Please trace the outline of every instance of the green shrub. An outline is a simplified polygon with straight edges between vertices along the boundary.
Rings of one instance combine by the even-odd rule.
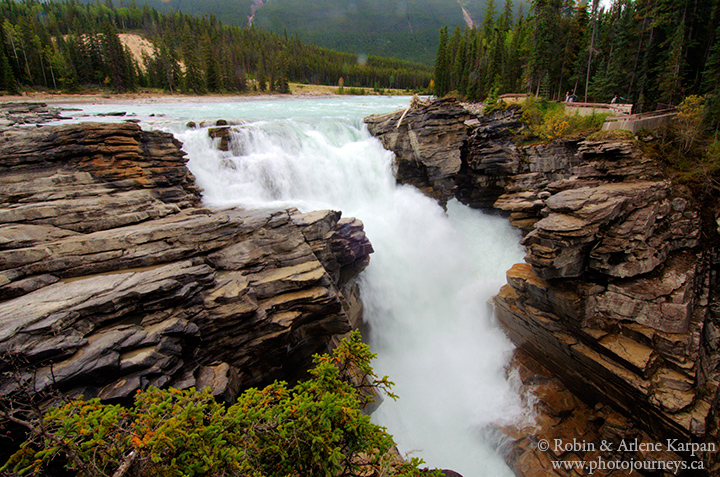
[[[528,127],[527,134],[548,141],[578,135],[588,135],[600,129],[610,113],[592,114],[584,116],[577,114],[567,114],[562,103],[549,101],[529,95],[522,103],[522,120]]]
[[[61,464],[80,476],[111,476],[122,472],[136,476],[213,476],[282,477],[386,475],[409,476],[429,475],[418,469],[419,460],[402,461],[394,451],[394,439],[381,427],[372,423],[362,409],[372,398],[374,390],[389,390],[391,384],[386,377],[380,379],[373,372],[369,361],[374,357],[356,331],[330,355],[316,356],[309,380],[290,388],[285,382],[277,382],[263,389],[251,389],[242,394],[234,405],[227,407],[215,400],[208,390],[151,389],[138,393],[133,408],[102,404],[99,400],[73,401],[47,412],[36,421],[28,439],[0,470],[25,475],[40,475],[47,466]]]
[[[685,98],[677,107],[677,114],[674,119],[673,123],[678,137],[681,141],[681,150],[686,153],[691,150],[696,140],[702,136],[706,127],[706,106],[704,97],[695,95],[692,95]]]
[[[496,87],[491,92],[485,100],[483,110],[483,114],[490,114],[494,112],[507,109],[508,105],[505,101],[499,98]]]
[[[678,181],[687,185],[693,189],[698,197],[705,197],[709,195],[716,196],[720,193],[720,141],[715,140],[703,147],[693,148],[692,153],[683,153],[684,137],[675,142],[681,144],[677,151],[672,152],[673,144],[664,146],[664,158],[668,162],[670,171]]]

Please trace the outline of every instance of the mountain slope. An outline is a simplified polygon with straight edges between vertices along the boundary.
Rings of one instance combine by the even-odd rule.
[[[451,29],[456,25],[464,26],[465,22],[460,4],[452,0],[319,0],[309,3],[304,0],[269,0],[254,16],[254,26],[281,33],[297,34],[301,39],[334,49],[353,53],[393,57],[412,60],[430,64],[434,61],[437,46],[438,30],[448,24]]]
[[[467,23],[463,13],[463,7],[477,25],[484,15],[485,0],[312,0],[221,0],[138,0],[138,4],[146,4],[161,11],[178,10],[191,15],[212,14],[223,23],[244,26],[251,21],[255,27],[289,35],[298,35],[301,40],[322,46],[350,53],[391,57],[433,64],[437,48],[439,28],[448,25],[450,32],[457,26],[464,28]]]

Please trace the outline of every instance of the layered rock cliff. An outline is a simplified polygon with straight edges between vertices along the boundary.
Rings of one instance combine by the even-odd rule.
[[[7,397],[29,379],[38,391],[52,386],[68,394],[121,401],[147,386],[211,387],[216,396],[231,401],[242,388],[265,384],[275,379],[296,380],[315,352],[326,351],[333,338],[358,325],[362,310],[354,278],[367,265],[372,248],[358,219],[342,218],[339,211],[321,211],[302,214],[296,210],[260,211],[237,209],[215,211],[204,208],[179,143],[168,133],[143,131],[135,123],[87,124],[5,131],[0,146],[0,366],[3,375],[0,392]]]
[[[458,104],[436,101],[404,111],[367,118],[368,128],[396,153],[399,172],[411,168],[417,172],[410,180],[401,172],[397,180],[414,184],[423,179],[427,194],[443,201],[453,197],[473,207],[493,207],[508,215],[510,222],[523,230],[527,261],[507,271],[508,282],[495,298],[497,316],[510,338],[587,404],[603,403],[633,421],[636,430],[656,439],[673,438],[681,442],[714,443],[718,442],[718,385],[720,381],[720,339],[715,282],[717,264],[716,231],[708,226],[714,219],[689,191],[664,175],[662,166],[644,153],[636,140],[604,141],[571,140],[520,147],[513,140],[514,129],[522,128],[517,111],[510,110],[471,120]],[[700,459],[710,475],[718,468],[718,452],[679,453],[686,460]],[[537,461],[549,462],[549,455],[528,444],[519,452],[533,454]],[[559,438],[582,440],[587,434],[567,432]],[[588,414],[585,422],[608,420],[608,415]],[[533,460],[514,454],[514,463]],[[599,440],[602,434],[587,435],[588,442]],[[548,427],[559,426],[560,420],[544,421]],[[572,453],[561,452],[553,458],[566,459]],[[517,471],[529,476],[529,466]],[[446,129],[453,134],[433,134]],[[412,123],[406,118],[423,118]]]

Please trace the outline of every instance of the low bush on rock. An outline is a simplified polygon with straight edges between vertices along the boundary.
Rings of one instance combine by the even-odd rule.
[[[529,95],[522,104],[522,121],[528,125],[527,134],[548,141],[575,136],[586,136],[600,129],[605,120],[610,114],[606,113],[592,114],[584,116],[577,114],[567,114],[562,103],[555,102]]]
[[[316,356],[310,379],[291,387],[283,382],[277,382],[263,389],[249,389],[239,397],[236,403],[228,407],[216,401],[208,390],[149,389],[138,393],[132,408],[104,404],[97,400],[69,402],[32,419],[19,418],[5,402],[1,416],[29,428],[29,437],[0,469],[3,474],[46,475],[45,469],[62,467],[80,476],[245,476],[249,477],[370,476],[419,476],[428,474],[418,468],[419,460],[402,461],[396,454],[392,437],[381,427],[372,423],[362,410],[373,398],[373,390],[383,390],[393,397],[387,377],[377,378],[370,365],[373,355],[357,333],[350,334],[331,355]]]

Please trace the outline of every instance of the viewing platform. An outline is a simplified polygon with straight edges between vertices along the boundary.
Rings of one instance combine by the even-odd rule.
[[[678,112],[673,108],[644,113],[625,116],[608,117],[602,126],[602,130],[608,130],[621,129],[630,131],[634,134],[643,129],[654,129],[667,125]]]
[[[563,102],[567,114],[577,114],[583,116],[595,114],[611,113],[617,115],[631,115],[633,104],[628,104],[618,103],[614,104],[610,103],[573,102],[572,102]]]

